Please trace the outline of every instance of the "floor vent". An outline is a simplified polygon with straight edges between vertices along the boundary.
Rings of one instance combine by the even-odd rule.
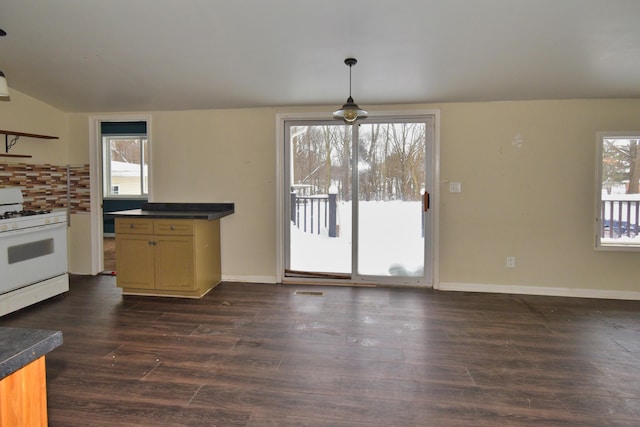
[[[322,296],[325,294],[321,291],[295,291],[295,295],[299,295],[316,296]]]

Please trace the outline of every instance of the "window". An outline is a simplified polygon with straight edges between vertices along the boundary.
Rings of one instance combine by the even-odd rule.
[[[597,139],[596,216],[596,247],[600,249],[629,250],[640,250],[640,131],[630,133],[598,133]]]
[[[104,197],[146,197],[148,190],[147,137],[139,135],[111,135],[103,137],[104,181]]]

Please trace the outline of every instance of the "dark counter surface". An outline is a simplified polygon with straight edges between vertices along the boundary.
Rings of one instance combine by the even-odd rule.
[[[212,220],[221,218],[230,215],[234,213],[234,203],[144,203],[140,209],[110,212],[104,214],[105,216],[124,217],[161,218],[198,219]]]
[[[42,330],[19,328],[0,328],[0,380],[19,370],[62,344],[63,340],[62,331]]]

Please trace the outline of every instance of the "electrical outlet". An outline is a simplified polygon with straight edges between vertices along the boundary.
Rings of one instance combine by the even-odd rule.
[[[509,268],[515,268],[516,266],[516,260],[514,256],[508,256],[506,259],[506,267]]]

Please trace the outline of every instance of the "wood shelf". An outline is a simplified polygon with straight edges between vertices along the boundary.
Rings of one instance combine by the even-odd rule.
[[[0,157],[4,157],[19,158],[32,158],[32,156],[30,155],[14,154],[0,153]]]
[[[3,130],[0,130],[0,134],[3,134],[7,136],[10,135],[19,137],[24,136],[22,137],[27,137],[41,139],[60,139],[56,136],[53,136],[37,134],[20,132]]]
[[[38,134],[21,132],[4,130],[0,130],[0,134],[5,135],[5,154],[0,154],[0,157],[10,157],[29,158],[33,157],[31,155],[9,154],[9,150],[15,145],[20,137],[24,137],[49,140],[54,139],[60,139],[56,136]],[[11,141],[9,136],[12,136]]]

